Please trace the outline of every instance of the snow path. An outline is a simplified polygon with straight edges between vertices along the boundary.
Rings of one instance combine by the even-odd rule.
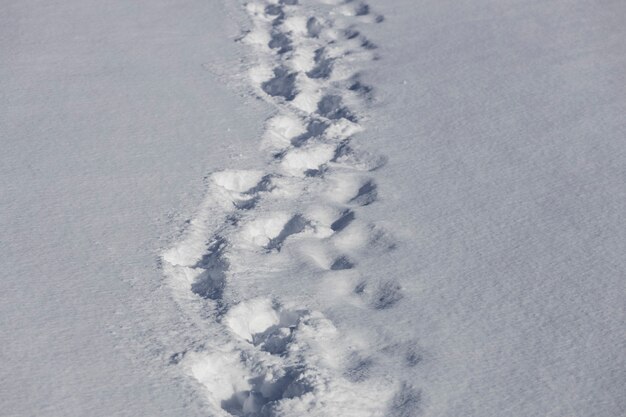
[[[208,193],[179,243],[162,255],[167,280],[181,306],[208,335],[172,357],[171,363],[182,365],[203,387],[214,415],[321,416],[407,416],[417,409],[420,393],[407,382],[383,376],[369,377],[372,346],[358,337],[359,328],[344,332],[311,304],[320,305],[311,294],[317,287],[328,305],[352,304],[367,311],[391,309],[403,296],[401,286],[392,279],[367,279],[359,268],[360,260],[393,250],[396,245],[391,234],[381,226],[360,220],[359,213],[378,200],[375,171],[385,165],[385,157],[360,151],[353,136],[362,130],[373,88],[360,77],[360,64],[376,60],[376,46],[358,31],[354,25],[384,21],[363,2],[282,0],[249,2],[245,7],[253,27],[240,39],[252,49],[256,63],[249,71],[249,83],[256,94],[275,108],[277,113],[267,121],[260,145],[268,160],[264,170],[231,169],[212,173],[208,178]],[[398,366],[415,365],[420,361],[411,348],[386,347],[388,356],[397,355]],[[267,285],[277,288],[296,285],[302,289],[300,295],[275,294],[257,297],[257,291]]]

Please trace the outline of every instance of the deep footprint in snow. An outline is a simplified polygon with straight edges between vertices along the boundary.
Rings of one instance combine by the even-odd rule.
[[[280,355],[285,353],[288,345],[291,341],[293,333],[301,318],[306,315],[308,311],[291,311],[268,299],[259,298],[243,302],[234,307],[226,314],[224,321],[233,332],[250,343],[271,354]]]
[[[340,256],[334,260],[330,267],[330,269],[335,271],[342,270],[352,269],[355,265],[354,264],[348,257],[344,256]]]
[[[323,121],[312,119],[307,125],[305,132],[291,139],[291,144],[295,147],[299,147],[305,144],[309,140],[316,137],[320,137],[329,128],[329,124]]]
[[[376,201],[378,196],[377,191],[377,187],[375,183],[371,180],[369,180],[359,188],[356,195],[350,200],[350,203],[357,204],[361,206],[365,206],[370,204]]]
[[[297,74],[294,72],[289,72],[289,70],[283,67],[277,67],[274,71],[274,77],[271,79],[262,83],[261,87],[264,92],[273,97],[283,97],[285,100],[290,101],[294,100],[297,94],[296,81]]]
[[[275,237],[269,240],[269,243],[264,247],[268,250],[275,250],[280,251],[283,244],[288,237],[295,234],[300,233],[304,230],[308,223],[308,222],[301,214],[296,214],[284,225],[282,231]]]
[[[269,48],[277,51],[278,54],[281,55],[293,50],[292,49],[292,42],[289,36],[282,32],[278,31],[274,31],[271,36],[271,39],[268,44]]]
[[[327,56],[325,48],[316,49],[314,57],[315,66],[309,71],[306,74],[309,78],[314,79],[329,79],[332,70],[334,59],[330,58]]]
[[[372,98],[373,87],[361,81],[361,77],[358,74],[350,78],[348,86],[348,90],[358,95],[367,101],[370,101]]]
[[[248,353],[232,350],[226,351],[209,352],[192,355],[191,374],[205,387],[210,402],[233,416],[272,416],[272,407],[283,399],[296,398],[305,394],[311,390],[310,384],[303,375],[303,370],[297,367],[288,365],[272,364],[265,365]]]
[[[320,22],[317,18],[313,17],[311,17],[307,20],[306,27],[308,36],[312,38],[317,38],[320,34],[323,28],[322,24]]]
[[[306,395],[326,388],[329,383],[327,372],[317,366],[321,359],[318,355],[330,349],[336,350],[338,333],[332,323],[319,313],[303,310],[290,310],[267,298],[248,299],[231,308],[222,318],[224,325],[238,338],[248,343],[252,350],[224,349],[213,352],[192,353],[189,359],[192,374],[206,389],[210,401],[232,415],[250,417],[284,415],[278,411],[291,407],[290,415],[301,415],[301,406],[313,412],[314,408],[327,407],[314,396]],[[325,348],[319,344],[329,343]],[[314,347],[315,351],[309,352]]]
[[[330,227],[334,232],[339,232],[346,228],[355,218],[355,214],[353,210],[347,209],[341,213],[340,217],[331,224]]]
[[[343,105],[342,98],[338,95],[325,95],[319,102],[317,106],[317,110],[320,115],[329,119],[333,120],[337,120],[343,118],[356,123],[357,119],[348,108]]]

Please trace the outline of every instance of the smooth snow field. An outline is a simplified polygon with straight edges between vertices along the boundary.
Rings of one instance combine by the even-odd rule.
[[[416,0],[69,0],[65,1],[5,0],[0,6],[0,271],[0,416],[419,417],[626,417],[626,5],[625,1]]]

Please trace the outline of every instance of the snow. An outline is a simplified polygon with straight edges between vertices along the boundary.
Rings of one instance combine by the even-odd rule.
[[[254,148],[261,126],[255,124],[270,113],[252,100],[235,95],[203,67],[219,50],[222,60],[235,56],[229,48],[238,29],[218,5],[200,1],[37,1],[5,1],[0,9],[0,144],[0,237],[2,290],[0,294],[0,406],[2,416],[140,416],[203,415],[202,407],[177,373],[170,370],[162,341],[183,326],[155,261],[169,238],[202,200],[207,165],[216,166],[235,160],[246,166],[255,155],[240,157],[241,149]]]
[[[1,78],[0,248],[2,255],[0,404],[6,416],[386,416],[626,416],[625,261],[624,193],[626,51],[623,2],[542,1],[425,1],[259,0],[214,3],[196,0],[39,2],[10,0],[0,12]]]

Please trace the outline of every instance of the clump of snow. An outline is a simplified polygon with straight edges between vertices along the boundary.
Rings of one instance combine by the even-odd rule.
[[[263,298],[258,298],[242,302],[230,309],[224,319],[224,321],[231,330],[240,337],[250,342],[254,340],[254,335],[259,334],[280,323],[280,317],[271,300]]]
[[[240,193],[246,192],[254,187],[260,181],[264,174],[262,171],[248,170],[226,170],[214,173],[210,176],[215,183],[215,184],[229,191]]]

